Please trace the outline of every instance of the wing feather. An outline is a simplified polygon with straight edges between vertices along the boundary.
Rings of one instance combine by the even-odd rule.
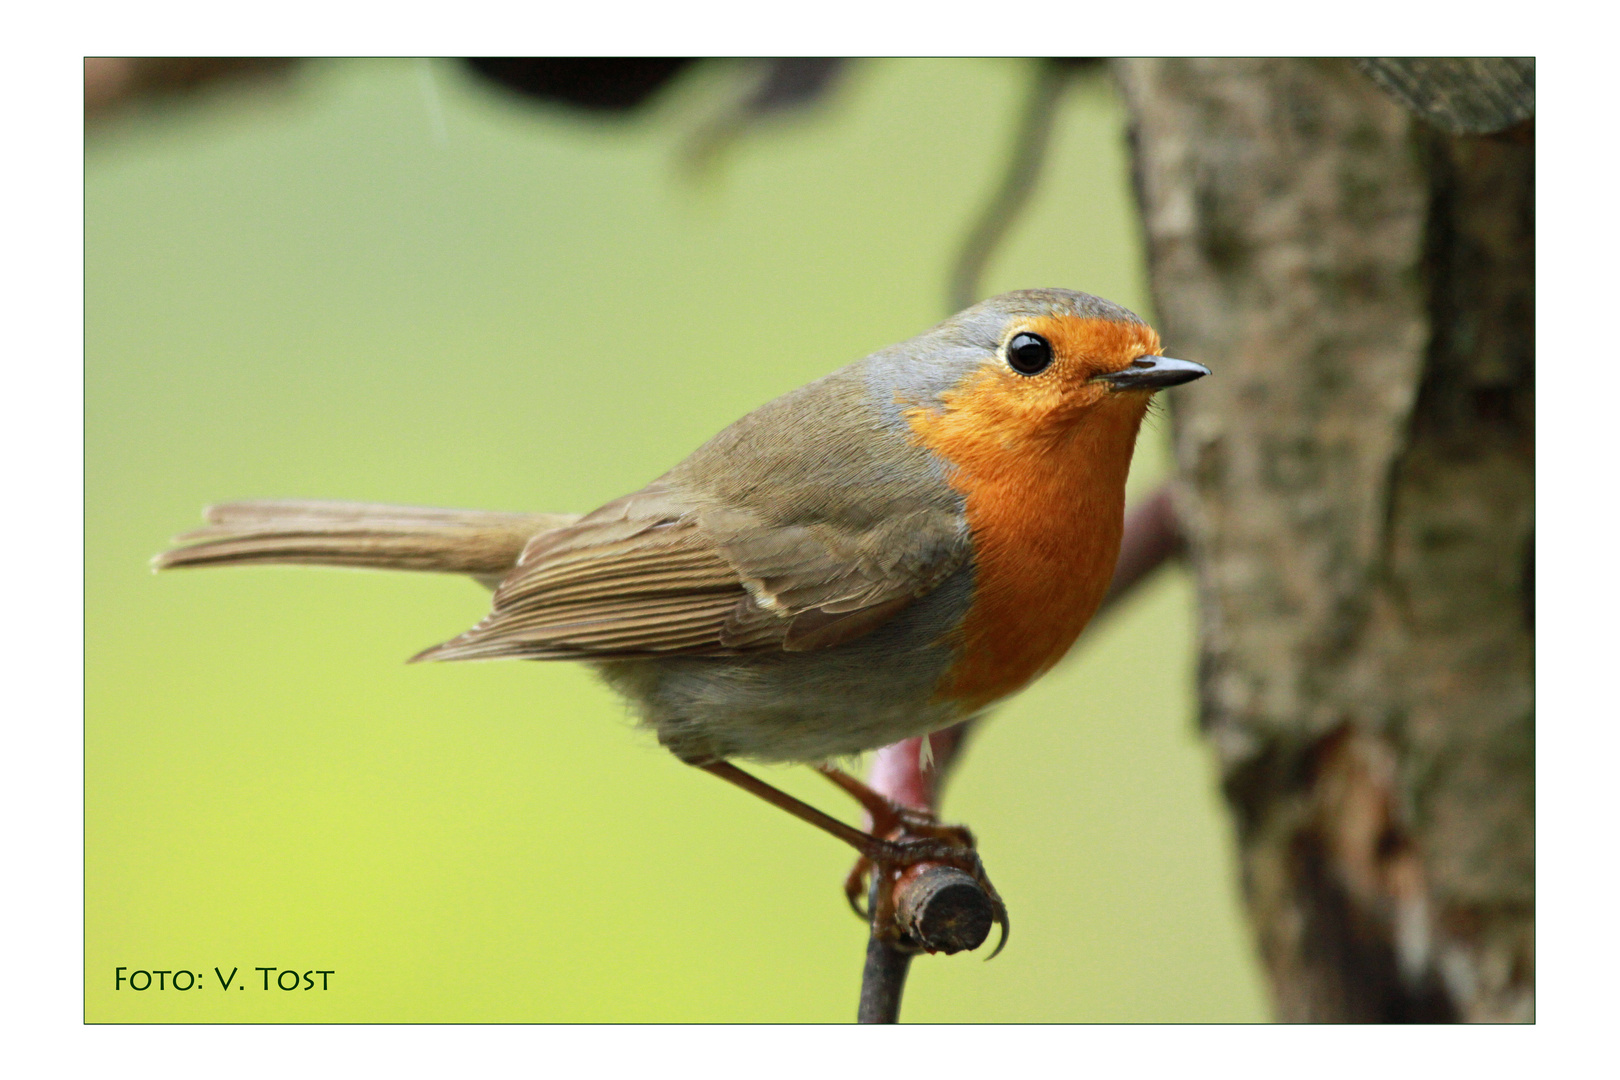
[[[655,485],[530,541],[514,570],[497,585],[492,612],[468,632],[418,655],[417,660],[466,660],[504,657],[602,659],[679,655],[729,655],[766,650],[797,651],[828,648],[872,631],[936,585],[968,557],[961,523],[947,515],[880,522],[857,534],[825,524],[769,525],[734,509],[708,512]]]

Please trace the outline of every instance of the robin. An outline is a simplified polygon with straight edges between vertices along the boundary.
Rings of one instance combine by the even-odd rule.
[[[1002,294],[768,403],[729,426],[656,481],[582,516],[432,509],[356,503],[261,500],[210,507],[203,527],[154,560],[158,569],[244,563],[297,563],[463,573],[494,589],[492,610],[477,626],[412,658],[439,662],[509,658],[590,662],[680,760],[714,773],[852,844],[862,858],[846,887],[856,908],[866,873],[878,873],[876,926],[893,923],[892,883],[910,865],[939,861],[973,874],[991,896],[1005,942],[1006,916],[965,831],[894,803],[828,762],[967,720],[1029,684],[1062,657],[1096,611],[1110,583],[1122,535],[1125,482],[1139,428],[1155,391],[1209,374],[1201,364],[1161,357],[1159,335],[1131,311],[1085,293],[1047,288]],[[853,827],[760,781],[732,761],[809,762],[861,802],[873,823],[871,833]]]

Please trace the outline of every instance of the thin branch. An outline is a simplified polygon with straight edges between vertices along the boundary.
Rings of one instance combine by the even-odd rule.
[[[905,983],[915,951],[904,948],[880,935],[875,927],[869,937],[859,1001],[857,1022],[863,1024],[884,1024],[897,1023]],[[875,874],[868,898],[868,910],[876,912],[878,905],[878,880]]]

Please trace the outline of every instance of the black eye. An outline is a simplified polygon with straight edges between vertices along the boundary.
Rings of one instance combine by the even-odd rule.
[[[1007,358],[1010,365],[1017,371],[1026,375],[1035,375],[1046,369],[1051,364],[1053,357],[1052,347],[1048,341],[1039,335],[1028,333],[1020,333],[1013,338],[1007,347]]]

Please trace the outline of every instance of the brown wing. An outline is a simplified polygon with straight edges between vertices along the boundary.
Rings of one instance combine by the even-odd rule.
[[[586,516],[574,525],[537,536],[496,591],[492,613],[465,634],[418,655],[419,660],[622,658],[670,655],[726,655],[765,650],[798,651],[831,647],[876,628],[940,582],[967,558],[966,534],[951,516],[882,522],[858,534],[819,526],[768,526],[742,512],[703,510],[656,485]]]

